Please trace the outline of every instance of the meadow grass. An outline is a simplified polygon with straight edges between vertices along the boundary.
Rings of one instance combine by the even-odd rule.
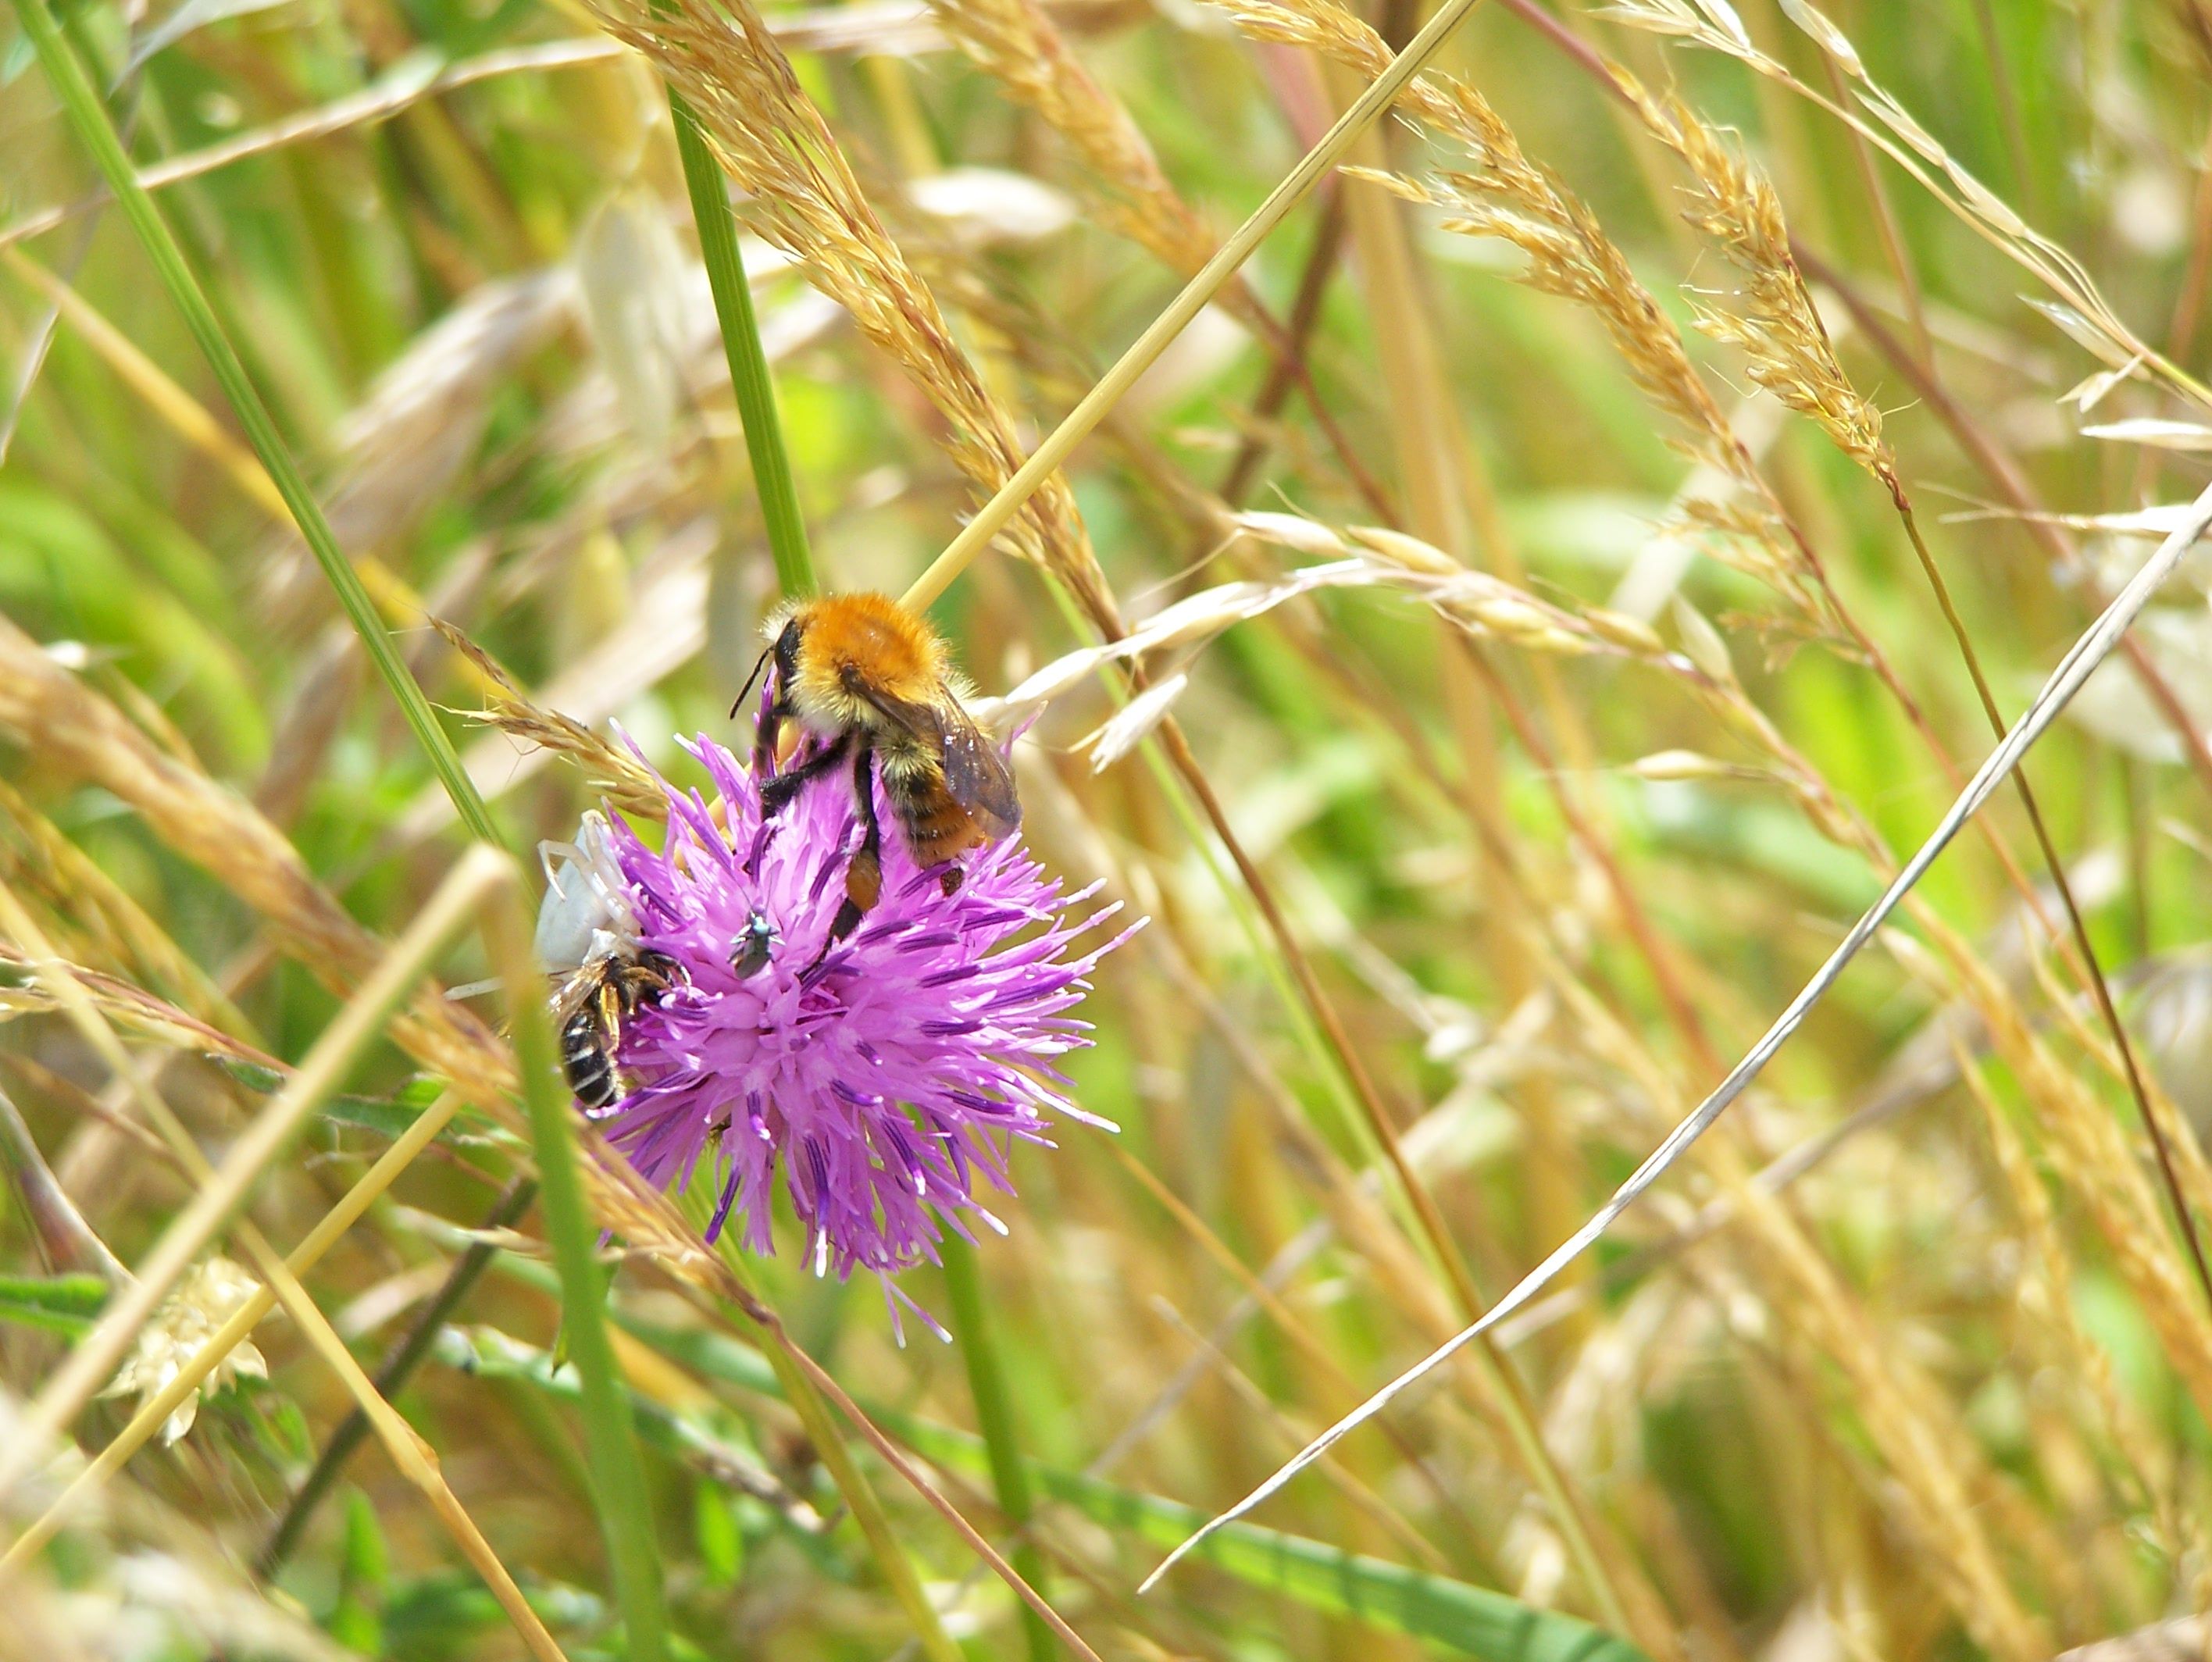
[[[1335,0],[874,0],[762,11],[752,0],[137,8],[15,0],[0,44],[0,1015],[1,1656],[1346,1658],[1453,1653],[1502,1661],[2194,1654],[2208,1632],[2212,1077],[2212,768],[2203,311],[2212,272],[2212,27],[2200,6],[1692,0],[1350,8]],[[611,805],[657,844],[694,733],[746,750],[732,706],[776,600],[816,589],[903,592],[943,628],[1015,758],[1029,846],[1050,873],[1150,921],[1091,968],[1067,1095],[1091,1117],[1010,1146],[1001,1222],[896,1280],[837,1276],[783,1198],[763,1258],[710,1192],[659,1194],[568,1101],[526,938],[544,840]]]

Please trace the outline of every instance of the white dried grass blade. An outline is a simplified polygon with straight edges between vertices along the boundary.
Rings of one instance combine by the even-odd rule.
[[[1326,525],[1295,514],[1265,511],[1249,511],[1234,516],[1238,527],[1260,539],[1318,557],[1334,557],[1345,552],[1342,539]]]
[[[1780,0],[1782,10],[1799,29],[1807,34],[1854,80],[1864,80],[1865,70],[1853,44],[1832,21],[1805,0]]]
[[[1240,580],[1199,591],[1145,619],[1119,640],[1070,652],[1041,668],[1001,698],[971,701],[970,712],[994,726],[1032,713],[1072,689],[1103,665],[1170,646],[1206,640],[1234,623],[1255,618],[1296,597],[1325,587],[1375,585],[1402,581],[1404,574],[1389,572],[1361,559],[1346,559],[1298,569],[1277,581]],[[1341,552],[1340,543],[1329,551]]]
[[[1703,614],[1678,594],[1673,597],[1671,609],[1685,654],[1705,675],[1723,686],[1733,684],[1735,681],[1730,656],[1725,640]]]
[[[2145,364],[2146,359],[2140,353],[2132,355],[2127,363],[2120,367],[2098,372],[2087,377],[2058,398],[2058,403],[2075,403],[2085,417],[2115,388],[2130,379]]]
[[[2025,295],[2020,298],[2075,343],[2112,368],[2123,368],[2140,355],[2118,345],[2072,306]]]
[[[1179,672],[1147,688],[1099,728],[1089,741],[1093,773],[1101,773],[1123,757],[1158,726],[1174,702],[1188,686],[1188,675]]]
[[[2212,452],[2212,428],[2197,423],[2162,418],[2142,417],[2086,426],[2080,429],[2083,436],[2142,445],[2157,448],[2191,452]]]
[[[1000,168],[965,166],[908,180],[905,188],[909,201],[922,212],[941,221],[963,249],[975,251],[1006,244],[1019,245],[1037,242],[1068,227],[1078,217],[1078,208],[1070,196],[1028,175]]]
[[[2178,503],[2151,506],[2142,509],[2097,514],[2071,514],[2051,513],[2021,513],[2002,509],[1979,510],[1942,516],[1943,524],[1968,523],[1995,519],[2044,524],[2076,530],[2125,535],[2164,537],[2189,522],[2193,505]]]
[[[1740,16],[1727,0],[1698,0],[1698,8],[1711,24],[1747,52],[1754,50],[1752,39]]]
[[[2000,742],[1932,833],[1870,909],[1858,920],[1818,972],[1734,1070],[1644,1160],[1602,1207],[1477,1320],[1412,1366],[1322,1434],[1235,1506],[1212,1518],[1165,1558],[1139,1586],[1139,1593],[1149,1590],[1200,1542],[1262,1504],[1358,1427],[1376,1416],[1403,1392],[1534,1298],[1592,1245],[1705,1132],[1751,1083],[1969,820],[1980,810],[2118,643],[2180,559],[2212,525],[2212,485],[2193,503],[2191,513],[2060,662],[2027,709]]]

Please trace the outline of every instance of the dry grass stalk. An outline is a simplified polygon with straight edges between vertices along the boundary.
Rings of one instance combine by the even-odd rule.
[[[1164,173],[1147,140],[1123,105],[1088,72],[1039,0],[931,0],[931,10],[945,33],[960,49],[1060,135],[1085,166],[1076,183],[1104,207],[1112,229],[1148,250],[1170,268],[1188,276],[1212,254],[1216,239]],[[1249,294],[1238,283],[1224,293],[1249,306]]]
[[[1838,448],[1895,490],[1897,476],[1878,411],[1845,377],[1794,258],[1779,199],[1771,185],[1680,97],[1656,98],[1625,71],[1615,70],[1614,79],[1652,134],[1683,159],[1694,182],[1686,220],[1714,243],[1742,276],[1747,286],[1726,307],[1701,300],[1695,312],[1699,329],[1714,339],[1743,350],[1749,378],[1798,413],[1814,420]]]
[[[1847,35],[1808,0],[1790,0],[1784,13],[1851,85],[1860,108],[1847,107],[1802,82],[1778,59],[1759,48],[1727,7],[1693,6],[1688,0],[1617,0],[1604,14],[1623,22],[1728,56],[1823,109],[1880,149],[1978,234],[2026,269],[2058,296],[2062,304],[2039,306],[2056,325],[2099,351],[2109,363],[2129,370],[2148,366],[2174,390],[2200,405],[2212,405],[2212,391],[2136,335],[2109,305],[2083,265],[2061,245],[2036,230],[1958,161],[1887,89],[1873,80]]]
[[[176,1373],[163,1388],[148,1397],[127,1423],[8,1550],[11,1560],[18,1562],[41,1548],[88,1497],[88,1492],[120,1468],[248,1335],[278,1303],[276,1294],[265,1286],[258,1288]],[[459,1107],[459,1098],[447,1092],[422,1112],[325,1216],[284,1262],[295,1277],[306,1274],[443,1129]]]
[[[503,667],[455,624],[434,616],[429,621],[440,634],[476,669],[490,703],[471,717],[516,738],[564,756],[580,769],[590,788],[609,804],[627,812],[658,820],[665,813],[665,797],[654,777],[635,756],[568,716],[535,703],[520,688]]]
[[[611,32],[643,53],[690,106],[720,162],[748,192],[747,215],[762,235],[799,261],[811,282],[847,309],[864,335],[909,374],[947,422],[942,439],[957,465],[983,491],[996,490],[1019,469],[1024,455],[1016,427],[953,335],[935,300],[869,205],[838,143],[750,0],[719,6],[687,0],[661,9],[634,0],[599,0],[595,9]],[[1109,595],[1065,478],[1054,473],[1006,531],[1016,551],[1053,573],[1093,610]]]

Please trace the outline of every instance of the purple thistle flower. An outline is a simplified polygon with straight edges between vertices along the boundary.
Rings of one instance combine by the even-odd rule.
[[[823,952],[860,827],[843,770],[811,786],[764,825],[756,780],[726,749],[704,737],[685,748],[705,766],[719,802],[667,786],[668,839],[656,853],[617,816],[611,845],[637,918],[638,945],[677,966],[671,988],[623,1022],[617,1062],[635,1089],[595,1117],[648,1181],[687,1186],[704,1156],[719,1193],[708,1239],[735,1216],[751,1250],[773,1253],[769,1219],[778,1166],[818,1274],[862,1267],[884,1277],[936,1255],[941,1227],[969,1237],[963,1212],[1006,1232],[975,1195],[978,1177],[1011,1194],[1007,1161],[1015,1142],[1044,1143],[1054,1116],[1116,1129],[1075,1107],[1055,1058],[1087,1043],[1088,1024],[1071,1018],[1092,965],[1131,931],[1071,956],[1070,947],[1119,907],[1067,919],[1097,887],[1064,896],[1014,837],[969,852],[961,884],[947,895],[934,869],[919,870],[884,809],[882,897],[850,937]]]

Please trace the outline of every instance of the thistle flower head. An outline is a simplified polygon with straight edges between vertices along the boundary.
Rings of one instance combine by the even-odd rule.
[[[616,1061],[634,1089],[596,1118],[648,1180],[687,1186],[704,1161],[717,1194],[709,1240],[734,1216],[752,1250],[771,1253],[771,1204],[780,1175],[817,1274],[862,1267],[884,1276],[935,1256],[943,1228],[967,1237],[966,1214],[1005,1230],[977,1198],[978,1179],[1011,1193],[1007,1159],[1015,1143],[1047,1143],[1049,1124],[1060,1116],[1114,1129],[1075,1107],[1056,1058],[1086,1044],[1087,1025],[1071,1017],[1092,964],[1123,937],[1076,948],[1116,907],[1071,917],[1094,890],[1064,895],[1014,838],[972,851],[958,886],[947,894],[937,869],[919,869],[884,806],[882,898],[846,940],[829,941],[860,831],[848,775],[839,769],[763,822],[757,782],[726,749],[703,737],[687,747],[708,771],[715,799],[667,786],[668,838],[658,852],[617,820],[611,844],[636,918],[637,945],[676,966],[670,988],[623,1022]]]
[[[214,1335],[259,1290],[259,1283],[242,1268],[226,1258],[216,1255],[187,1271],[141,1330],[134,1349],[102,1394],[111,1396],[135,1393],[148,1399],[161,1394]],[[165,1444],[173,1444],[192,1428],[201,1400],[215,1394],[240,1376],[267,1378],[265,1360],[252,1342],[241,1342],[209,1374],[193,1394],[185,1397],[164,1422],[161,1435]]]

